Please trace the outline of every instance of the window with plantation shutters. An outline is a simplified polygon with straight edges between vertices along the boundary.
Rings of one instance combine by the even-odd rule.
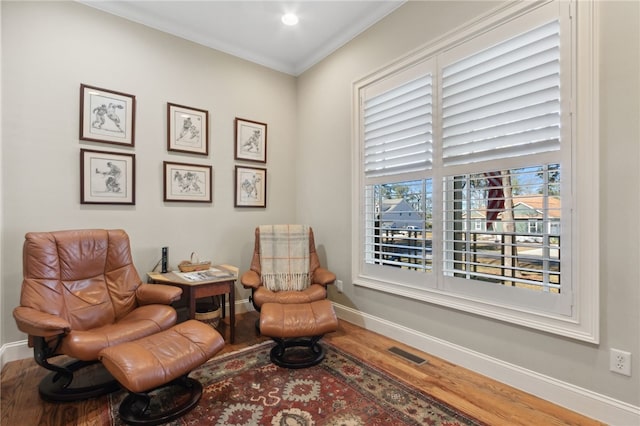
[[[593,105],[597,82],[593,75],[595,43],[583,42],[581,54],[577,38],[590,39],[591,10],[589,0],[579,11],[585,22],[581,30],[574,18],[579,3],[553,0],[540,2],[514,2],[491,18],[449,36],[353,84],[356,146],[354,167],[353,226],[353,284],[593,342],[597,340],[597,231],[597,179],[597,128],[593,129],[593,111],[576,107],[576,99],[582,99],[583,105]],[[582,81],[576,76],[584,70]]]
[[[571,315],[572,293],[567,258],[571,242],[560,237],[561,229],[570,225],[570,217],[561,213],[571,199],[564,197],[563,177],[570,173],[570,164],[563,163],[562,146],[567,132],[563,133],[563,97],[570,97],[570,91],[562,89],[561,75],[565,61],[561,57],[561,26],[559,17],[540,12],[525,25],[515,22],[494,33],[489,32],[440,56],[442,145],[441,165],[443,190],[442,288],[469,294],[488,294],[496,286],[514,289],[508,296],[510,303]],[[535,293],[556,294],[553,298],[538,297]]]

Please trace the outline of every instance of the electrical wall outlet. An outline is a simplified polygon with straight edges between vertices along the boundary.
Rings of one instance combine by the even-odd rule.
[[[616,349],[610,348],[610,364],[609,368],[612,372],[628,376],[631,376],[631,353],[624,351]]]
[[[340,280],[336,280],[335,283],[337,289],[339,293],[342,293],[343,291],[343,282]]]

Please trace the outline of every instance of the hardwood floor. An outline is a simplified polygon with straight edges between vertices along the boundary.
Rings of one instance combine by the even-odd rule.
[[[346,352],[367,360],[379,368],[490,425],[601,425],[601,423],[479,375],[462,368],[346,322],[341,321],[339,330],[323,338]],[[66,425],[101,425],[106,423],[101,414],[106,403],[106,397],[81,402],[56,404],[42,401],[38,396],[37,385],[46,372],[31,359],[9,362],[2,370],[1,379],[0,426]],[[260,342],[266,339],[257,335],[254,326],[258,313],[251,312],[237,315],[235,345],[227,344],[221,353],[234,351]],[[428,360],[418,366],[388,351],[392,345]],[[228,339],[229,329],[225,319],[218,328]]]

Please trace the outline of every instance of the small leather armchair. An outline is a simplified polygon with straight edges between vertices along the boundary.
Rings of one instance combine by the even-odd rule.
[[[263,335],[271,337],[276,343],[270,353],[270,358],[276,365],[287,368],[305,368],[318,364],[324,357],[325,351],[319,341],[325,333],[335,331],[339,325],[331,303],[327,298],[327,286],[336,280],[335,274],[320,266],[312,228],[304,225],[267,225],[256,228],[254,252],[250,269],[242,275],[241,282],[245,288],[251,288],[253,305],[260,314],[256,327]]]
[[[246,288],[250,288],[252,292],[251,300],[255,308],[259,313],[261,306],[266,303],[291,304],[309,303],[327,298],[327,286],[333,283],[336,279],[336,275],[332,272],[326,269],[321,266],[316,250],[314,238],[313,229],[309,226],[309,271],[311,279],[310,284],[306,289],[298,291],[272,291],[263,285],[261,274],[260,253],[260,227],[255,228],[255,242],[253,255],[250,270],[246,271],[241,277],[241,284]]]
[[[182,290],[173,286],[143,283],[133,265],[128,235],[122,230],[108,230],[94,229],[51,232],[26,233],[23,249],[23,281],[21,291],[20,305],[14,309],[13,315],[19,329],[29,336],[29,346],[34,348],[34,356],[37,363],[52,372],[41,381],[39,391],[42,398],[51,401],[69,401],[95,397],[118,389],[120,385],[98,363],[98,354],[102,349],[142,338],[172,327],[177,322],[176,310],[169,305],[180,298]],[[49,363],[49,359],[66,354],[72,361],[64,366]]]

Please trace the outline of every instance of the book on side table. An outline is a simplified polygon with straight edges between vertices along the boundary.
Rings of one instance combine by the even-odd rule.
[[[230,279],[237,279],[238,275],[238,268],[230,265],[216,265],[206,270],[190,272],[181,272],[176,270],[166,273],[150,272],[147,274],[150,279],[156,282],[170,282],[176,279],[189,283],[194,283],[217,280]]]
[[[203,281],[224,278],[228,278],[235,277],[235,274],[231,271],[228,270],[221,267],[212,267],[206,270],[190,272],[182,272],[174,271],[175,274],[189,281]]]

